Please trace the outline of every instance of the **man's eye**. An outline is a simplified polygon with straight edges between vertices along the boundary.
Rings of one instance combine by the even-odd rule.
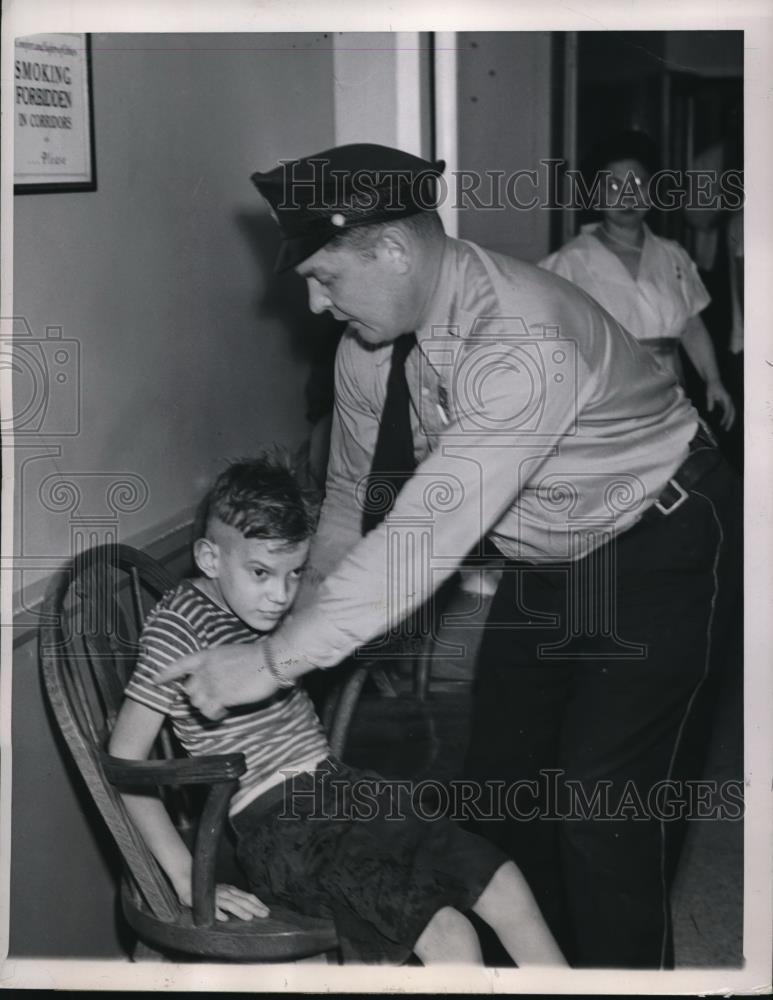
[[[253,572],[256,578],[262,580],[266,578],[267,574],[265,570],[259,569],[255,569]]]
[[[299,579],[303,576],[305,571],[305,567],[292,571],[291,570],[290,576],[295,579]]]

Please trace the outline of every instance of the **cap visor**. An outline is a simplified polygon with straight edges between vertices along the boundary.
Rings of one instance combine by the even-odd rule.
[[[313,254],[333,238],[331,234],[324,233],[282,240],[274,269],[275,273],[281,273],[293,268]]]

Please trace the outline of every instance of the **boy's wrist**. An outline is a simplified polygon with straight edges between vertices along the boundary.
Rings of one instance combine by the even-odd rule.
[[[183,905],[192,906],[192,863],[189,863],[181,869],[173,872],[168,872],[171,884],[178,898]]]

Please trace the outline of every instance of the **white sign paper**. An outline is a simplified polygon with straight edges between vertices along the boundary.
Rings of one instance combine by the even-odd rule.
[[[14,89],[15,185],[91,185],[93,181],[89,104],[87,46],[85,34],[46,34],[19,38],[15,40]]]

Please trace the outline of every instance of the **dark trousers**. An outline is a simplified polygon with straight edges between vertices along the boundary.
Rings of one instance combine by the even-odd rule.
[[[470,826],[505,849],[521,868],[569,960],[578,966],[668,967],[673,963],[669,892],[685,824],[677,818],[692,801],[683,782],[699,778],[711,726],[713,699],[720,668],[730,655],[727,639],[739,617],[741,552],[737,478],[724,461],[690,490],[689,498],[669,516],[652,515],[575,564],[536,567],[516,563],[509,565],[494,599],[479,655],[466,777],[481,783],[492,796],[499,781],[499,802],[488,806],[501,817],[492,821],[485,803],[471,815]]]

